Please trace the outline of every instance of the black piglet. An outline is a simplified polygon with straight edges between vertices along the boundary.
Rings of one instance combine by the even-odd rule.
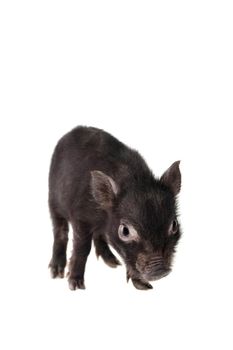
[[[73,251],[69,266],[69,286],[72,290],[85,288],[84,281],[84,276],[86,261],[91,249],[92,239],[94,242],[97,256],[101,256],[107,265],[114,267],[121,264],[111,251],[110,246],[114,248],[122,258],[126,266],[127,272],[127,279],[131,278],[135,287],[139,289],[148,289],[153,288],[149,282],[166,276],[171,270],[172,260],[176,246],[181,234],[176,209],[176,197],[180,190],[181,184],[181,176],[179,168],[179,161],[173,163],[160,179],[156,179],[139,153],[133,150],[109,134],[96,128],[79,126],[61,138],[56,147],[52,158],[49,177],[49,205],[53,226],[54,239],[52,259],[49,265],[52,277],[63,277],[66,264],[66,251],[68,239],[68,223],[71,223],[73,231]]]

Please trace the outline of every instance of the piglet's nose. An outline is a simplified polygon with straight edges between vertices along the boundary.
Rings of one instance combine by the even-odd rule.
[[[148,272],[152,270],[158,270],[165,269],[164,258],[163,260],[162,256],[156,256],[149,260],[149,262],[147,264],[145,269],[149,271]]]

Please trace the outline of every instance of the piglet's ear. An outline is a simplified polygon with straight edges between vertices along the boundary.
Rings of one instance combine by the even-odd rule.
[[[117,185],[113,179],[102,172],[101,171],[93,170],[95,171],[91,171],[91,189],[93,196],[96,201],[103,209],[107,209],[113,206],[113,202],[118,192],[118,188]]]
[[[176,195],[180,192],[181,184],[181,175],[179,167],[180,161],[176,161],[170,166],[162,176],[160,180],[163,184],[169,187],[174,195]]]

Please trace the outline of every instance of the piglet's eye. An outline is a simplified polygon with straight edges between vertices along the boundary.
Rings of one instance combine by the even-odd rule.
[[[122,224],[120,226],[119,225],[118,234],[121,240],[127,241],[129,238],[130,234],[129,229],[126,225]]]
[[[128,242],[134,241],[138,241],[139,239],[139,237],[136,230],[134,229],[132,225],[128,224],[127,225],[122,223],[123,224],[120,224],[118,231],[119,238],[123,241]]]
[[[169,234],[171,235],[177,233],[178,229],[178,223],[176,219],[174,219],[171,224],[169,230]]]
[[[123,225],[122,234],[124,237],[128,237],[129,235],[129,231],[128,227],[124,226]]]

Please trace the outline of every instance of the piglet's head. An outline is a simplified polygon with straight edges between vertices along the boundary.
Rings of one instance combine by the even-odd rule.
[[[96,170],[91,172],[91,188],[93,196],[99,208],[107,213],[107,217],[105,237],[107,242],[118,252],[126,264],[127,270],[127,279],[131,278],[136,288],[141,289],[147,289],[152,288],[148,281],[157,280],[167,275],[171,270],[173,257],[175,249],[181,234],[176,208],[176,196],[179,194],[181,186],[181,175],[179,167],[179,160],[170,166],[160,179],[155,179],[152,174],[141,178],[132,176],[132,181],[127,184],[120,185],[117,180],[100,171]]]

